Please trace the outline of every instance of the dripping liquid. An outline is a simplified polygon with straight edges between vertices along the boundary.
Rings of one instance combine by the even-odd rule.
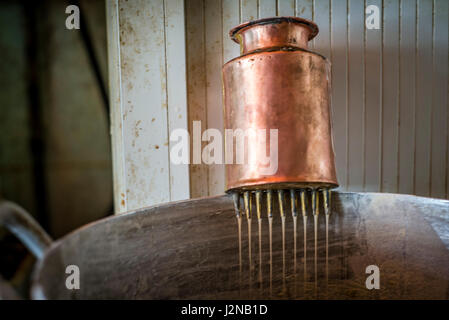
[[[308,277],[307,270],[307,216],[303,216],[303,263],[303,278],[304,290],[304,294],[306,293],[307,287],[307,281]]]
[[[297,217],[295,216],[293,216],[293,231],[294,235],[293,258],[294,262],[293,260],[294,265],[293,269],[294,279],[294,297],[298,296],[297,295]]]
[[[241,290],[242,282],[242,272],[243,268],[242,255],[242,229],[241,231],[242,225],[242,220],[241,216],[237,216],[238,232],[238,239],[239,245],[238,243],[239,251],[239,286]]]
[[[272,284],[273,282],[273,251],[272,244],[273,240],[272,235],[272,228],[273,218],[271,217],[268,218],[269,226],[269,282],[270,292],[270,296],[272,296],[273,292],[273,288]]]
[[[262,219],[258,219],[258,239],[259,257],[259,281],[260,289],[262,290],[263,285],[262,274],[262,232]]]
[[[317,295],[318,277],[318,230],[318,215],[314,215],[314,281],[315,295]]]
[[[325,217],[326,225],[326,257],[325,266],[326,284],[326,294],[328,294],[328,290],[329,274],[329,232],[329,216],[327,213]]]
[[[302,197],[298,198],[302,206],[297,206],[298,201],[295,197],[291,202],[285,201],[285,197],[294,198],[295,193],[279,193],[279,209],[273,211],[274,204],[267,202],[267,206],[261,205],[261,198],[259,194],[253,207],[253,199],[255,192],[243,195],[247,219],[237,218],[238,222],[240,289],[243,293],[242,298],[254,298],[256,293],[258,298],[309,298],[328,297],[329,271],[329,213],[324,207],[325,220],[319,219],[319,203],[323,206],[328,202],[318,200],[320,192],[316,191],[311,202]],[[258,259],[252,259],[252,217],[257,211],[257,239]],[[248,259],[242,260],[242,223],[247,223],[247,231]],[[298,212],[303,215],[302,241],[298,239]],[[308,216],[313,217],[313,228],[309,230],[313,235],[313,244],[308,242]],[[309,261],[308,250],[314,250],[309,259],[313,259],[313,278],[309,279],[308,265]],[[264,237],[263,220],[267,219],[268,237]],[[318,295],[323,284],[326,291],[325,295]],[[292,220],[285,218],[291,208]],[[298,266],[298,253],[302,261],[302,268]],[[319,227],[320,221],[325,222],[324,228]],[[264,259],[264,247],[268,249],[267,255]],[[259,288],[258,293],[252,291],[254,286]],[[241,274],[243,269],[248,269],[248,273]],[[298,291],[298,287],[303,287],[302,294]],[[312,198],[310,191],[306,199]],[[325,228],[325,234],[319,234]],[[309,202],[316,205],[309,207]],[[280,216],[281,220],[276,219],[276,215]],[[301,271],[303,271],[303,275],[298,277]],[[319,281],[322,276],[324,281]],[[268,199],[276,198],[272,196]],[[321,251],[323,256],[321,261]],[[246,260],[248,264],[245,268]],[[280,264],[282,258],[282,267]]]
[[[251,228],[251,223],[252,219],[247,219],[248,225],[248,248],[249,274],[249,286],[250,294],[251,296],[252,288],[252,272],[253,268],[252,263],[252,248],[251,233],[252,235]]]
[[[281,219],[282,226],[282,272],[283,288],[285,291],[286,281],[286,266],[285,247],[285,217],[284,215]]]

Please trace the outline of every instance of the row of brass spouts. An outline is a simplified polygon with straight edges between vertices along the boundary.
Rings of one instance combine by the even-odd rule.
[[[307,189],[271,190],[244,191],[238,192],[233,192],[233,198],[235,211],[238,218],[240,215],[240,203],[241,195],[243,195],[244,211],[247,219],[251,219],[251,210],[252,194],[255,194],[256,210],[258,219],[261,219],[261,202],[263,193],[266,193],[267,205],[267,212],[268,218],[272,218],[273,206],[273,198],[275,191],[278,195],[279,209],[281,217],[285,217],[285,193],[290,193],[291,213],[293,217],[298,217],[298,192],[299,194],[300,208],[303,216],[307,216],[306,193],[311,192],[311,201],[312,215],[316,217],[319,213],[319,195],[320,191],[322,194],[324,209],[324,213],[329,216],[330,212],[330,205],[331,193],[330,189],[324,188],[326,189]]]
[[[278,199],[279,209],[282,225],[282,245],[283,267],[283,278],[285,287],[285,228],[286,206],[286,194],[290,194],[290,207],[294,225],[294,273],[296,277],[296,253],[297,219],[299,212],[303,215],[304,233],[304,282],[306,281],[307,275],[307,267],[306,263],[307,259],[307,239],[306,235],[307,231],[306,227],[307,223],[307,193],[310,193],[310,202],[312,214],[314,218],[315,264],[315,289],[317,284],[317,231],[318,221],[320,192],[322,196],[324,212],[326,219],[326,282],[328,277],[328,225],[330,213],[331,195],[330,189],[326,188],[310,188],[308,189],[290,189],[243,191],[236,191],[232,193],[234,202],[235,212],[237,217],[239,230],[239,250],[240,274],[242,270],[241,231],[241,221],[242,211],[241,201],[243,197],[243,210],[248,222],[249,259],[250,271],[252,267],[251,238],[252,200],[254,195],[256,204],[256,208],[259,230],[259,261],[262,262],[261,236],[261,229],[262,213],[261,207],[263,194],[266,193],[266,205],[269,224],[270,266],[270,293],[272,289],[272,235],[273,205],[275,193],[277,193]],[[262,281],[262,277],[261,268],[259,268],[259,280]]]

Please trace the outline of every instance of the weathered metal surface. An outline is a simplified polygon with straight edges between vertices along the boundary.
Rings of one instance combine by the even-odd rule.
[[[226,166],[226,189],[255,188],[268,188],[280,183],[286,187],[302,187],[308,185],[334,187],[338,186],[332,141],[330,111],[330,65],[325,57],[307,50],[309,40],[316,36],[318,30],[316,25],[307,20],[291,17],[279,17],[262,19],[240,25],[230,31],[231,38],[240,44],[242,55],[224,65],[223,72],[225,115],[225,127],[234,131],[241,130],[278,130],[278,171],[271,175],[266,174],[266,164],[247,162],[243,164],[234,163]],[[248,136],[247,146],[244,150],[244,159],[249,159],[249,155],[271,154],[273,147],[258,143],[257,137]]]
[[[163,298],[242,298],[249,297],[247,261],[243,267],[243,286],[239,284],[238,238],[232,198],[227,196],[222,196],[161,205],[106,219],[85,227],[67,236],[53,244],[35,270],[33,292],[33,298],[64,299],[107,299],[126,298],[130,299]],[[449,299],[449,244],[447,230],[449,223],[449,202],[447,201],[392,194],[334,193],[329,226],[329,291],[326,297],[320,290],[317,297],[313,292],[299,293],[295,296],[292,291],[272,293],[274,298],[312,298],[385,299],[390,298],[433,299]],[[281,280],[279,274],[281,254],[280,219],[276,204],[273,213],[273,258],[275,271],[273,281],[276,289]],[[325,245],[324,214],[319,217],[318,238],[318,270],[320,280],[324,272],[324,249]],[[80,267],[80,290],[68,290],[65,286],[65,267],[72,264]],[[380,269],[380,290],[369,290],[365,288],[366,275],[365,270],[368,265],[377,265]],[[263,216],[263,287],[267,288],[268,255],[267,230],[266,218]],[[287,216],[286,246],[288,259],[293,256],[291,243],[292,235],[291,217]],[[270,298],[266,291],[253,290],[252,296]],[[438,235],[425,219],[447,228],[437,229]],[[243,251],[247,252],[247,237],[243,234]],[[287,259],[287,273],[291,276],[293,267]],[[302,258],[303,252],[299,243],[297,256]],[[313,228],[309,228],[308,237],[313,235]],[[312,272],[313,259],[308,262]],[[257,262],[253,273],[259,272]],[[254,258],[259,253],[253,250]],[[300,267],[297,274],[303,274]]]

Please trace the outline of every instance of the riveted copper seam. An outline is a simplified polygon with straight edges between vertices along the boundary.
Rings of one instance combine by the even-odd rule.
[[[316,188],[332,188],[338,186],[335,168],[330,112],[330,64],[326,58],[309,50],[306,43],[318,33],[316,25],[304,19],[288,17],[278,17],[258,20],[238,26],[229,32],[234,40],[240,42],[242,55],[223,65],[224,104],[225,108],[224,123],[226,129],[268,129],[278,129],[278,169],[274,175],[263,175],[262,164],[226,164],[226,190],[283,189],[311,187]],[[250,154],[257,154],[261,151],[270,154],[268,142],[265,150],[258,150],[262,147],[249,137],[244,150],[246,160]],[[271,141],[267,135],[267,142]]]

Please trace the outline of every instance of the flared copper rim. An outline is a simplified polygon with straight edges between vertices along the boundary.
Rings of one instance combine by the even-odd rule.
[[[231,29],[229,33],[231,39],[237,43],[240,42],[234,37],[238,32],[246,28],[256,25],[270,24],[286,22],[295,23],[301,24],[307,27],[310,31],[308,39],[310,41],[317,35],[319,31],[318,27],[316,24],[309,20],[298,17],[270,17],[268,18],[264,18],[256,20],[249,21],[241,24]]]

